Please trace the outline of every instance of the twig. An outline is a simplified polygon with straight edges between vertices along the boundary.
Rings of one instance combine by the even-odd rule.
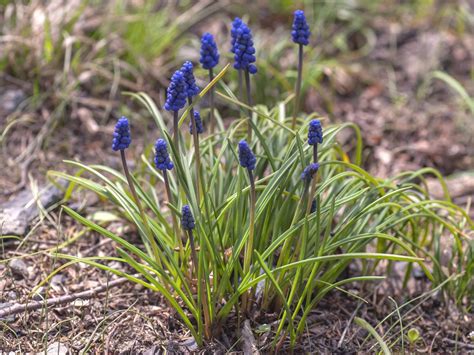
[[[448,338],[443,338],[443,341],[445,341],[451,344],[456,345],[467,348],[468,349],[474,350],[474,345],[468,344],[469,343],[465,343],[458,341],[452,340]]]
[[[359,310],[360,306],[361,306],[361,302],[359,302],[355,310],[352,314],[350,318],[347,323],[347,325],[344,330],[339,341],[337,345],[337,348],[341,348],[342,345],[346,335],[352,323],[355,316]]]
[[[42,301],[34,301],[30,303],[24,304],[15,304],[9,307],[0,310],[0,319],[4,318],[24,312],[30,311],[34,311],[40,309],[44,307],[52,307],[75,301],[75,300],[80,299],[87,299],[91,298],[97,294],[104,291],[108,289],[125,283],[128,279],[124,277],[116,280],[112,281],[105,285],[99,286],[95,288],[85,291],[81,292],[49,299]]]

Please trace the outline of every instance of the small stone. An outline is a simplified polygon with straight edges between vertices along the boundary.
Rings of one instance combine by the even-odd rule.
[[[65,276],[61,274],[57,274],[52,277],[51,282],[52,285],[59,285],[65,282]]]
[[[18,278],[19,279],[27,279],[29,274],[28,271],[27,266],[23,260],[21,259],[13,259],[9,264],[9,266],[14,277]]]
[[[44,208],[47,208],[59,201],[63,196],[63,192],[54,185],[47,185],[39,189],[37,197],[34,195],[31,190],[24,190],[16,195],[14,199],[0,205],[0,236],[22,236],[26,235],[30,228],[30,226],[39,215],[40,211],[36,202],[38,198],[40,203]],[[64,187],[68,185],[65,181],[61,180],[59,184]]]
[[[68,353],[68,348],[63,344],[59,342],[54,342],[48,346],[46,353],[48,355],[67,355]],[[45,354],[43,353],[37,353],[37,355],[41,354]]]
[[[26,97],[25,93],[19,89],[10,89],[5,91],[0,94],[0,111],[3,117],[15,111],[20,104]]]
[[[194,338],[192,337],[181,341],[179,345],[182,347],[185,347],[187,350],[192,352],[198,350],[198,346]]]

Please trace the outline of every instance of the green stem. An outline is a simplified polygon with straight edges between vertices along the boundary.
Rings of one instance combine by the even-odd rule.
[[[214,109],[214,87],[211,87],[209,94],[210,106],[210,133],[213,134],[215,130],[215,126]],[[209,80],[211,83],[214,77],[212,68],[210,68],[209,71]]]
[[[178,111],[173,111],[173,143],[175,147],[176,152],[176,156],[179,156],[179,122]]]
[[[159,255],[159,250],[148,222],[148,220],[139,199],[129,171],[126,159],[124,150],[120,150],[121,158],[124,171],[131,193],[134,200],[139,210],[147,236],[149,242],[152,248],[153,253],[156,261],[160,267],[162,267],[161,262]]]
[[[304,210],[304,205],[306,201],[307,203],[310,187],[310,182],[305,182],[302,196],[297,205],[296,210],[291,223],[290,228],[299,220],[301,210],[305,211]],[[289,262],[291,250],[290,249],[291,244],[293,241],[293,236],[289,236],[284,242],[276,265],[279,267]],[[273,296],[268,294],[264,296],[263,304],[266,309],[274,298],[274,294]],[[278,275],[278,284],[283,284],[285,272],[283,272]],[[275,301],[275,310],[282,306],[281,305],[282,300],[278,298]]]
[[[295,90],[295,102],[293,116],[291,129],[292,127],[293,131],[296,127],[296,123],[297,115],[299,110],[300,98],[301,85],[302,81],[303,59],[303,45],[299,43],[298,56],[298,69],[297,80]]]
[[[242,103],[244,99],[243,94],[243,73],[241,69],[238,69],[238,80],[239,98]]]
[[[251,97],[251,93],[250,74],[247,68],[245,71],[245,80],[247,96],[247,103],[249,107],[248,111],[249,119],[247,135],[247,138],[249,142],[251,141],[252,133],[252,127],[250,123],[252,119],[252,110],[249,108],[253,106]]]
[[[318,163],[318,145],[316,142],[313,146],[313,161],[314,163]]]
[[[190,111],[192,128],[193,134],[192,132],[195,150],[195,165],[196,177],[197,187],[196,185],[197,199],[199,205],[200,203],[200,192],[201,188],[200,177],[200,170],[201,163],[200,159],[199,136],[197,130],[196,122],[194,116],[194,110],[192,106],[192,98],[188,96],[188,103],[191,107]]]
[[[180,257],[181,262],[184,262],[184,249],[181,237],[181,233],[180,232],[175,214],[171,210],[171,208],[170,208],[173,227],[174,232],[178,242],[178,245]],[[167,170],[163,170],[163,174],[165,185],[167,195],[168,203],[169,205],[173,203],[170,185],[169,179],[168,175]]]
[[[247,169],[249,177],[250,183],[250,202],[249,235],[244,253],[244,257],[243,276],[247,275],[250,270],[251,261],[253,250],[254,239],[255,221],[256,198],[256,194],[255,185],[253,174],[251,170]],[[251,299],[248,292],[243,294],[242,303],[243,310],[249,313],[251,304]]]
[[[211,325],[210,321],[209,308],[205,292],[206,288],[206,282],[202,276],[200,286],[198,285],[199,292],[199,296],[201,299],[203,309],[204,319],[204,330],[206,339],[211,339]],[[199,283],[199,267],[193,232],[192,230],[188,230],[188,234],[190,242],[192,262],[194,266],[195,276]]]

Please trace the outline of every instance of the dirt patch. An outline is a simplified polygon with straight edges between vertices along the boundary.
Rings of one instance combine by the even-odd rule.
[[[53,343],[60,343],[74,354],[84,350],[98,353],[110,352],[124,354],[138,353],[153,354],[165,351],[176,353],[208,352],[217,353],[240,349],[240,332],[242,321],[233,316],[226,322],[219,337],[204,349],[199,349],[191,336],[160,295],[128,282],[116,287],[111,287],[89,299],[80,299],[50,308],[45,308],[8,317],[1,321],[0,348],[4,351],[14,351],[20,349],[25,352],[41,351]],[[450,304],[442,303],[440,292],[428,293],[430,286],[422,277],[405,289],[400,287],[395,276],[380,284],[352,284],[347,286],[346,290],[365,299],[367,303],[342,293],[333,292],[321,301],[308,317],[305,332],[296,345],[295,353],[342,353],[373,352],[378,349],[374,340],[368,333],[354,322],[355,316],[367,320],[389,344],[395,343],[394,351],[402,351],[400,336],[412,328],[417,328],[421,338],[413,345],[404,337],[404,350],[415,352],[449,353],[457,349],[462,352],[472,350],[472,341],[469,337],[472,325],[474,314],[463,314]],[[41,226],[18,252],[14,243],[3,247],[2,257],[6,259],[22,256],[26,272],[22,273],[13,272],[10,266],[0,263],[0,308],[6,304],[20,303],[82,292],[114,281],[118,278],[82,264],[72,265],[56,275],[30,298],[31,285],[36,285],[52,271],[65,262],[47,255],[47,250],[55,250],[57,242],[63,242],[81,232],[68,217],[62,217],[62,229],[57,229],[56,224],[48,222]],[[256,310],[249,324],[255,338],[255,347],[262,353],[272,352],[272,340],[279,323],[277,314],[262,314]],[[87,233],[72,244],[60,251],[86,257],[95,255],[104,256],[116,255],[114,242],[92,233]],[[110,229],[124,234],[137,244],[134,230],[125,229],[121,224],[111,224]],[[289,351],[289,341],[278,343],[280,353]],[[132,272],[122,265],[105,261],[110,266],[123,271]],[[352,276],[359,272],[354,264],[350,272]],[[60,217],[52,214],[53,219]]]

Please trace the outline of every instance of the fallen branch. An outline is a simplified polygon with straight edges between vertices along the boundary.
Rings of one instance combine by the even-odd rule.
[[[120,285],[124,283],[129,280],[126,278],[121,278],[112,281],[107,284],[100,286],[94,288],[89,290],[67,295],[62,296],[54,298],[47,299],[43,301],[33,301],[29,303],[25,304],[15,304],[11,306],[4,308],[0,310],[0,319],[4,318],[24,312],[30,311],[34,311],[40,309],[44,307],[52,307],[72,302],[78,299],[87,299],[91,298],[97,294],[106,290],[112,287]]]

